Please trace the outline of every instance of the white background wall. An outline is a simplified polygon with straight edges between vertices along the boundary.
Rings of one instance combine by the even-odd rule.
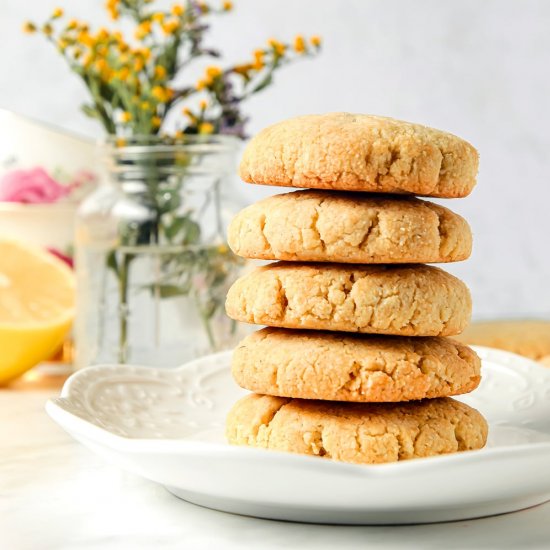
[[[271,36],[290,38],[298,32],[323,35],[325,47],[322,57],[287,68],[277,76],[277,85],[248,103],[252,133],[272,122],[297,114],[344,110],[388,115],[448,130],[470,140],[481,152],[481,167],[478,186],[469,198],[444,202],[471,221],[475,238],[475,252],[469,261],[449,267],[472,287],[476,315],[484,317],[499,314],[550,313],[550,47],[550,2],[541,0],[235,0],[236,12],[215,22],[211,43],[224,46],[228,60],[246,59],[252,49]],[[0,0],[0,106],[88,135],[100,136],[99,129],[78,111],[85,92],[75,77],[68,74],[62,61],[48,44],[39,38],[20,34],[21,23],[25,18],[42,19],[58,4],[57,0]],[[101,23],[103,0],[65,0],[66,13]],[[272,190],[247,186],[244,193],[250,202]]]

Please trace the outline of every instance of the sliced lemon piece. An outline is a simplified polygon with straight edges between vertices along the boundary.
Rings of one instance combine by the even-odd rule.
[[[52,355],[61,344],[70,329],[74,317],[75,303],[75,279],[72,271],[65,263],[48,252],[30,245],[10,240],[0,239],[0,384],[6,383]]]

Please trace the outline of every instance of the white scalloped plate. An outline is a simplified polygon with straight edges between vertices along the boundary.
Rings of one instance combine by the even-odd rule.
[[[460,399],[475,407],[488,419],[490,427],[489,442],[484,450],[395,463],[367,466],[346,464],[319,458],[227,445],[223,439],[225,413],[244,392],[235,386],[229,371],[230,352],[204,357],[172,371],[120,365],[89,367],[76,373],[66,382],[60,398],[48,401],[46,408],[51,417],[76,439],[109,461],[127,470],[164,485],[177,496],[194,503],[219,510],[266,518],[311,522],[356,524],[422,523],[464,519],[514,511],[550,500],[550,371],[531,361],[510,353],[480,347],[475,349],[483,360],[483,381],[475,392]]]

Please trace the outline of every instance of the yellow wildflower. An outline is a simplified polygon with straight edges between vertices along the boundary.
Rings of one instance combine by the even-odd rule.
[[[171,10],[170,10],[173,15],[178,17],[182,15],[185,11],[185,7],[182,5],[178,4],[174,4],[171,8]]]
[[[140,103],[140,108],[145,111],[150,110],[151,106],[150,102],[144,101]]]
[[[233,8],[233,3],[230,1],[224,1],[222,5],[224,11],[231,11]]]
[[[248,76],[249,71],[253,68],[254,68],[252,64],[241,64],[243,65],[238,65],[233,68],[234,72],[243,76]]]
[[[114,20],[118,19],[119,15],[120,15],[118,6],[119,2],[119,0],[107,0],[106,4],[106,8],[109,13],[110,17]]]
[[[157,101],[162,102],[166,102],[170,97],[170,91],[162,86],[156,85],[151,90],[151,94]]]
[[[294,42],[293,46],[295,51],[300,54],[304,53],[306,50],[306,46],[305,41],[303,35],[297,35],[294,40]]]
[[[42,32],[47,36],[51,36],[53,32],[53,26],[48,23],[46,23],[42,28]]]
[[[174,34],[178,29],[180,25],[180,24],[179,20],[175,19],[171,19],[169,20],[164,22],[162,25],[163,32],[168,35],[170,34]]]
[[[161,12],[157,12],[157,13],[152,14],[151,18],[153,22],[161,23],[164,21],[165,15],[165,14]]]
[[[103,41],[107,41],[110,37],[109,32],[105,27],[101,27],[98,31],[96,35],[96,39],[98,42]]]
[[[139,48],[135,50],[135,54],[141,56],[147,61],[149,60],[151,56],[151,52],[150,48],[144,47],[143,48]]]
[[[204,79],[200,79],[196,84],[196,89],[198,90],[202,90],[207,87],[208,87],[209,83],[209,82]]]
[[[120,120],[121,122],[126,123],[130,122],[132,119],[132,115],[127,111],[123,111],[120,115]]]
[[[101,59],[96,60],[94,64],[94,67],[99,73],[107,68],[107,63],[105,59],[101,58]]]
[[[138,56],[138,57],[135,58],[133,66],[134,70],[134,71],[139,72],[143,70],[145,63],[143,59],[143,58]]]
[[[91,64],[93,60],[93,57],[89,54],[87,54],[83,59],[82,64],[84,68],[88,68]]]
[[[67,30],[72,30],[76,29],[78,25],[78,21],[75,19],[71,19],[66,26]]]
[[[205,72],[208,77],[212,79],[216,78],[222,74],[222,69],[218,66],[210,66],[208,67],[207,67]]]
[[[258,49],[253,52],[254,58],[254,62],[252,66],[255,70],[260,70],[265,66],[264,59],[265,54],[264,50]]]
[[[228,245],[222,244],[220,245],[219,245],[217,249],[218,253],[222,254],[226,254],[229,250],[227,246]]]
[[[181,130],[177,130],[174,134],[174,136],[176,139],[180,139],[183,138],[184,134]]]
[[[83,45],[90,47],[94,45],[95,43],[94,39],[92,37],[87,30],[83,30],[78,34],[77,38],[77,42]]]
[[[154,72],[154,78],[158,80],[161,80],[165,78],[167,74],[165,67],[159,65],[155,67]]]
[[[151,120],[152,124],[153,127],[156,128],[160,127],[160,126],[162,122],[161,118],[157,116],[153,116]]]
[[[310,38],[310,42],[312,45],[313,46],[318,48],[321,44],[321,37],[317,35],[315,35]]]
[[[284,44],[279,41],[275,39],[269,39],[268,41],[269,47],[270,45],[276,55],[280,56],[284,55],[286,48]]]
[[[63,39],[59,39],[57,44],[59,49],[61,52],[65,52],[65,51],[68,46],[69,45],[67,41]]]
[[[151,21],[147,20],[148,21],[142,21],[138,26],[135,31],[134,35],[136,39],[140,40],[144,38],[151,33]]]
[[[52,14],[52,18],[55,19],[62,17],[64,12],[63,13],[63,9],[59,8],[55,8]]]
[[[130,75],[130,71],[128,67],[122,67],[116,74],[116,78],[117,78],[122,81],[125,81]]]
[[[36,32],[36,26],[31,22],[28,21],[24,23],[23,28],[23,32],[30,34]]]
[[[200,109],[204,111],[207,107],[208,106],[208,102],[206,100],[202,99],[201,101],[200,99],[199,105]]]
[[[199,126],[198,130],[200,134],[212,134],[214,131],[214,125],[208,122],[202,122]]]

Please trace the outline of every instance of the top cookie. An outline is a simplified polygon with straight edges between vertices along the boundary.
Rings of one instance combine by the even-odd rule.
[[[478,152],[469,143],[449,133],[415,124],[372,115],[357,115],[346,113],[332,113],[323,115],[307,115],[280,122],[265,129],[254,137],[245,150],[240,167],[240,176],[246,182],[266,185],[388,193],[404,193],[446,198],[466,197],[475,186],[478,167]]]

